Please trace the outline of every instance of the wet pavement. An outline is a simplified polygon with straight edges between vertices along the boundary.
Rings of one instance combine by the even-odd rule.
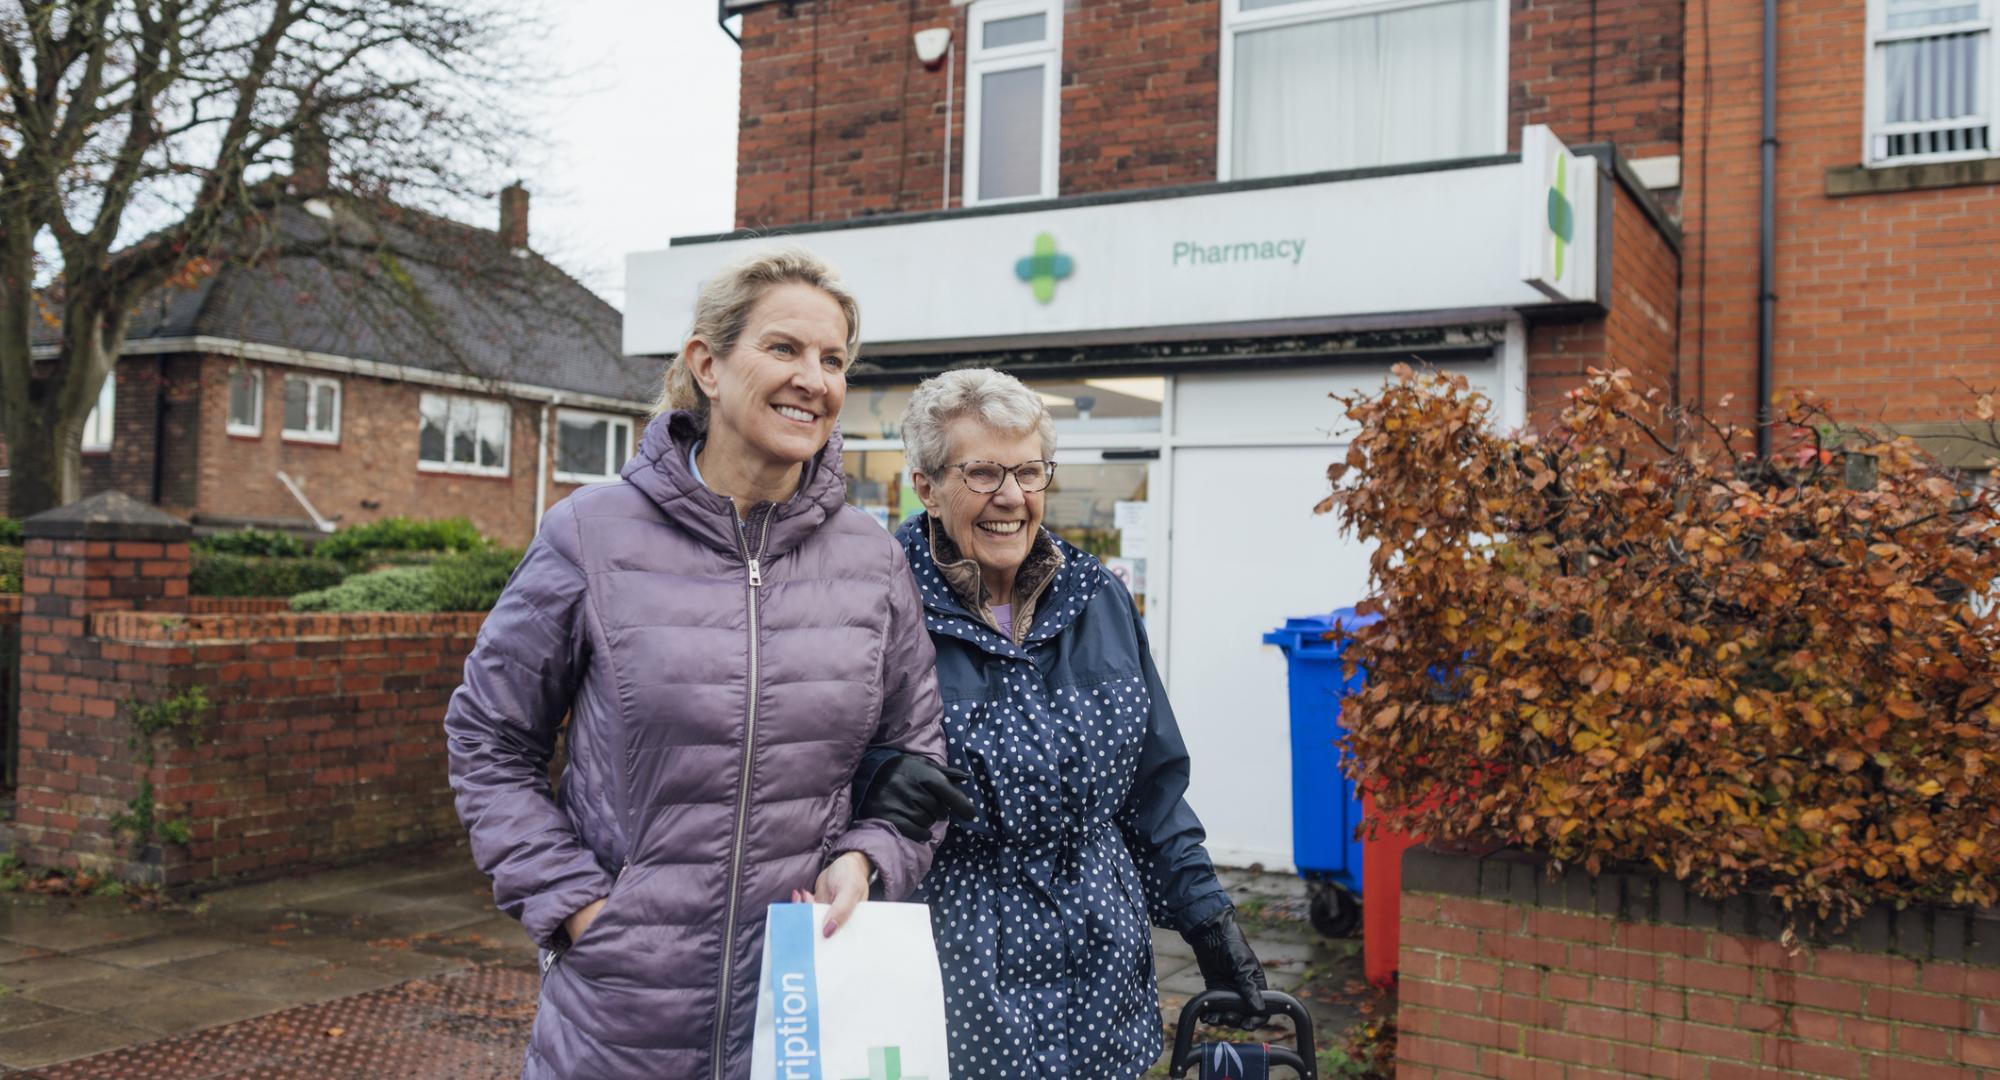
[[[396,1077],[509,1078],[517,1075],[535,1005],[534,951],[516,923],[493,910],[486,883],[461,847],[213,893],[183,908],[140,912],[119,900],[0,895],[0,1074],[9,1080],[93,1078],[200,1080],[294,1077],[325,1080]],[[1295,877],[1224,872],[1273,987],[1298,992],[1315,1014],[1321,1047],[1331,1046],[1358,1014],[1359,941],[1325,942],[1303,923],[1304,890]],[[1170,1018],[1202,984],[1191,955],[1176,934],[1158,932],[1156,943],[1163,1013]]]

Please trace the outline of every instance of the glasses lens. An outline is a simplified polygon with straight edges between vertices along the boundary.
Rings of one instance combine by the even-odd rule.
[[[1015,468],[1014,476],[1024,492],[1034,492],[1043,489],[1049,481],[1050,473],[1043,463],[1029,462]]]
[[[964,466],[964,475],[967,483],[974,491],[984,493],[997,490],[1004,481],[1005,471],[996,465],[989,463],[975,463]]]

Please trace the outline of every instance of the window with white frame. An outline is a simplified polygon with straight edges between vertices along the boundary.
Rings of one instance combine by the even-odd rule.
[[[423,393],[420,402],[420,423],[419,468],[428,471],[443,471],[493,475],[507,474],[512,411],[506,402],[489,399],[430,393]]]
[[[254,436],[261,435],[263,404],[263,372],[240,365],[231,371],[228,387],[229,392],[226,430],[228,434]]]
[[[1507,5],[1497,0],[1224,0],[1218,178],[1244,179],[1411,163],[1504,153],[1506,148]]]
[[[558,482],[587,483],[614,480],[631,453],[633,424],[630,417],[568,409],[558,409],[555,472]]]
[[[1968,159],[1995,155],[1994,118],[2000,110],[2000,86],[1994,76],[1996,58],[1995,9],[2000,0],[1869,0],[1868,10],[1867,162],[1877,164]]]
[[[341,385],[338,378],[287,374],[284,379],[284,416],[282,430],[283,437],[290,440],[332,443],[338,441],[341,397]]]
[[[116,372],[115,368],[105,376],[95,406],[85,421],[81,442],[81,449],[86,452],[103,452],[111,449],[115,424]]]
[[[966,152],[963,188],[967,204],[1054,197],[1057,193],[1062,4],[1056,0],[979,0],[968,14]]]

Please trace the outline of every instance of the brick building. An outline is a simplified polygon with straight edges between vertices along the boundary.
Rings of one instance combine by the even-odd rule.
[[[1341,417],[1326,394],[1379,382],[1390,363],[1414,358],[1466,374],[1507,425],[1545,415],[1591,366],[1623,366],[1669,395],[1753,417],[1758,383],[1762,5],[1589,0],[723,0],[742,44],[736,233],[687,238],[628,260],[627,352],[665,356],[677,350],[695,284],[728,256],[785,238],[809,244],[837,263],[862,299],[864,350],[843,417],[851,498],[889,525],[915,511],[895,421],[916,379],[956,365],[996,364],[1029,379],[1056,413],[1063,448],[1047,521],[1131,580],[1197,762],[1193,792],[1219,858],[1289,864],[1289,810],[1267,775],[1286,738],[1283,660],[1259,638],[1286,618],[1357,601],[1366,587],[1365,552],[1308,513],[1340,448]],[[1780,0],[1772,385],[1815,388],[1874,418],[1921,431],[1954,415],[1964,381],[2000,383],[1996,192],[1993,0]]]
[[[280,209],[276,223],[286,254],[225,264],[190,288],[162,288],[137,311],[113,378],[108,377],[84,433],[84,493],[119,490],[208,529],[254,525],[308,532],[394,515],[468,518],[490,537],[524,546],[545,508],[581,484],[614,476],[632,449],[657,385],[658,364],[621,355],[617,311],[527,247],[527,194],[517,186],[503,193],[500,229],[488,230],[327,195]]]

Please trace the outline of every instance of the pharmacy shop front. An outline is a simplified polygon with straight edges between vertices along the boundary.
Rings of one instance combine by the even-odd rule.
[[[919,511],[899,437],[902,412],[920,378],[955,366],[990,365],[1018,374],[1050,407],[1059,434],[1058,467],[1044,514],[1049,529],[1100,557],[1136,596],[1194,762],[1190,798],[1209,829],[1211,852],[1221,864],[1291,868],[1290,739],[1284,657],[1260,638],[1288,618],[1354,604],[1367,594],[1367,550],[1311,509],[1327,491],[1326,466],[1344,456],[1348,425],[1331,394],[1378,389],[1395,362],[1419,362],[1462,373],[1495,403],[1501,424],[1525,420],[1525,316],[1555,306],[1587,313],[1601,282],[1594,250],[1596,161],[1553,148],[1569,173],[1562,274],[1549,255],[1547,177],[1541,161],[1512,157],[1387,173],[1045,202],[789,230],[784,236],[690,238],[628,259],[627,352],[665,356],[679,349],[698,284],[722,264],[760,246],[803,243],[836,264],[862,303],[864,344],[841,417],[849,499],[889,529]]]

